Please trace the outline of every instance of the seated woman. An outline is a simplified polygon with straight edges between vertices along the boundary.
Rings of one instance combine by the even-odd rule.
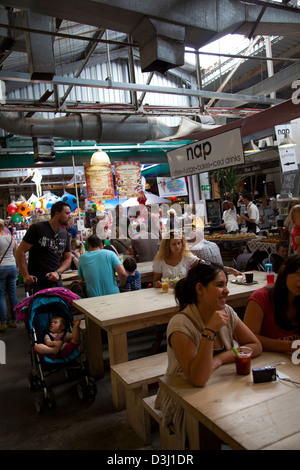
[[[153,281],[154,287],[161,287],[161,279],[164,278],[174,279],[178,277],[184,277],[187,273],[189,268],[199,261],[198,257],[191,253],[187,247],[186,240],[184,236],[181,232],[171,231],[162,239],[159,250],[153,261]]]
[[[180,312],[172,317],[168,325],[167,334],[167,346],[168,360],[167,375],[184,375],[194,386],[203,387],[209,379],[214,370],[226,363],[234,362],[235,358],[232,348],[237,345],[250,347],[253,351],[253,356],[259,355],[262,350],[262,346],[256,337],[241,320],[233,309],[225,303],[229,292],[227,286],[227,277],[223,266],[215,263],[199,263],[188,272],[187,277],[180,280],[177,284],[175,290],[176,300],[180,307]],[[156,400],[155,407],[163,412],[163,425],[167,426],[173,424],[177,433],[185,437],[184,414],[182,408],[174,403],[171,398],[160,389]]]
[[[244,318],[244,322],[248,326],[261,342],[264,350],[268,351],[287,352],[293,352],[292,344],[294,340],[300,337],[299,333],[300,321],[300,254],[296,254],[287,258],[279,271],[275,284],[270,286],[266,286],[256,291],[249,297]]]

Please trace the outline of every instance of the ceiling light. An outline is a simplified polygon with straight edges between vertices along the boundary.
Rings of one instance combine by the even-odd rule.
[[[296,142],[291,138],[287,132],[285,132],[284,137],[280,142],[279,145],[280,148],[285,148],[292,147],[296,145]]]
[[[96,165],[97,164],[110,163],[110,161],[109,157],[106,152],[105,152],[100,149],[98,149],[92,156],[90,162],[90,164]]]
[[[244,153],[248,153],[259,152],[260,150],[258,146],[252,141],[254,140],[251,140],[246,147],[244,151]]]

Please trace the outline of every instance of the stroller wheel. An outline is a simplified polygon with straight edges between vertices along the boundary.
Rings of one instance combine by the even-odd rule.
[[[49,409],[51,410],[55,408],[55,396],[52,390],[51,389],[47,389],[46,396],[46,400],[48,408]]]
[[[50,389],[43,390],[45,391],[35,395],[35,407],[38,413],[41,414],[45,411],[46,407],[51,410],[55,408],[55,397],[53,391]]]
[[[38,375],[32,372],[29,376],[28,379],[28,384],[29,388],[31,391],[35,391],[39,389],[41,384],[40,385],[40,380]]]
[[[36,395],[34,401],[35,399],[35,407],[38,414],[42,414],[45,410],[46,405],[46,401],[43,393],[40,393]]]
[[[97,389],[95,381],[91,377],[87,377],[86,380],[83,380],[77,383],[77,393],[79,397],[80,400],[84,401],[93,402],[97,393]]]

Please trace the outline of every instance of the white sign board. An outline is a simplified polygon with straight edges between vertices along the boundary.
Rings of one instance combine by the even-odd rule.
[[[281,164],[282,172],[289,172],[294,170],[298,170],[298,165],[296,159],[295,147],[280,148],[279,146],[279,152]]]
[[[188,194],[186,185],[185,178],[171,179],[173,178],[165,177],[157,177],[157,184],[159,192],[159,196],[164,197],[180,196],[184,196]]]
[[[292,138],[292,129],[290,124],[283,124],[278,126],[275,126],[275,130],[278,144],[278,148],[281,164],[282,172],[288,172],[298,170],[297,158],[295,148],[294,146],[288,147],[280,147],[280,142],[287,136]]]
[[[178,149],[167,152],[167,156],[170,169],[171,179],[217,170],[223,168],[244,164],[244,155],[240,127],[212,137],[204,140],[195,142],[178,148]]]

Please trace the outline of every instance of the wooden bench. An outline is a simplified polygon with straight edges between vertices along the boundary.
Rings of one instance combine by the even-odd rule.
[[[156,395],[152,395],[142,399],[142,404],[150,420],[151,421],[151,418],[155,420],[159,427],[160,438],[161,450],[185,450],[185,447],[181,438],[169,427],[162,427],[162,414],[160,410],[155,409],[154,404],[155,406]],[[150,423],[150,430],[151,428],[151,422]],[[147,415],[146,418],[147,421]]]
[[[150,416],[143,406],[142,399],[149,396],[149,385],[158,383],[158,379],[165,374],[167,367],[167,352],[157,354],[129,361],[124,363],[116,364],[111,366],[111,373],[114,378],[123,385],[126,393],[126,403],[127,417],[128,421],[135,431],[143,440],[147,444],[151,442],[151,435]]]

